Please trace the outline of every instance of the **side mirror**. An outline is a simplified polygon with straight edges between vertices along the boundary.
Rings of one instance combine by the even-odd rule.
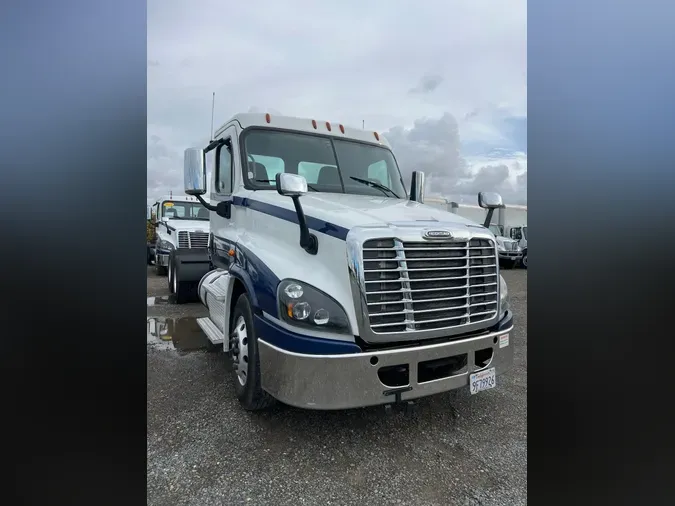
[[[413,171],[411,178],[410,197],[409,201],[414,201],[420,203],[424,203],[424,196],[425,176],[424,172],[420,171]]]
[[[296,212],[300,229],[300,246],[308,253],[314,255],[318,253],[318,239],[315,235],[310,233],[300,200],[300,196],[305,195],[308,191],[307,181],[303,176],[287,173],[279,173],[275,175],[276,183],[276,187],[279,194],[290,197],[292,199]]]
[[[478,203],[481,208],[487,209],[487,212],[484,224],[484,227],[488,228],[492,219],[493,214],[495,209],[504,207],[501,195],[497,193],[491,192],[478,192]]]
[[[276,176],[276,187],[279,194],[291,197],[298,197],[308,193],[308,187],[307,182],[304,176],[287,173],[278,173]]]
[[[184,190],[187,195],[199,196],[206,193],[206,167],[204,150],[199,148],[187,148],[184,153]]]
[[[481,208],[490,209],[505,207],[504,206],[501,195],[497,193],[491,192],[478,192],[478,203]]]

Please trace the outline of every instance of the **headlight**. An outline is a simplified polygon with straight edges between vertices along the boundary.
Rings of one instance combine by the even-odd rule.
[[[343,308],[331,297],[315,288],[301,281],[288,279],[280,282],[277,291],[277,296],[281,318],[289,324],[299,327],[342,334],[352,334],[348,318]]]
[[[501,320],[509,308],[508,290],[507,285],[503,277],[500,274],[500,300],[499,319]]]
[[[170,242],[165,240],[160,240],[159,243],[159,249],[167,250],[171,250],[174,249],[174,245]]]

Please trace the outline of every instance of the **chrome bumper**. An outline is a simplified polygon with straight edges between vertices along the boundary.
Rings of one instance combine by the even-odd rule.
[[[354,408],[391,403],[395,401],[394,391],[401,391],[400,400],[405,401],[468,386],[470,374],[480,369],[495,367],[497,376],[510,369],[513,363],[513,338],[509,336],[508,345],[499,346],[505,342],[498,337],[512,333],[513,325],[506,329],[472,338],[445,343],[391,350],[343,355],[306,355],[283,350],[266,342],[263,335],[258,337],[262,387],[275,398],[286,404],[300,408],[329,410]],[[467,354],[467,365],[450,376],[423,382],[418,381],[418,366],[421,362],[457,356]],[[381,367],[408,365],[409,375],[409,384],[402,387],[384,385],[378,376],[378,371]],[[492,357],[487,365],[480,368],[475,365],[475,351],[492,348]]]
[[[522,251],[499,251],[498,254],[500,260],[519,260],[521,259],[523,255]]]
[[[169,256],[168,254],[160,253],[156,253],[155,260],[157,265],[162,266],[168,266],[169,262]]]

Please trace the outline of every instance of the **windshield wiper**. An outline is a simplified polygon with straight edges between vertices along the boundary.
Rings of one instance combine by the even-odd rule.
[[[275,183],[275,187],[276,185],[276,180],[272,180],[266,179],[268,180],[261,180],[257,179],[254,181],[258,182],[271,183]],[[318,192],[318,190],[312,186],[308,184],[307,183],[308,189],[309,189],[315,192]]]
[[[380,190],[386,195],[388,192],[396,198],[400,198],[392,189],[380,183],[366,179],[350,176],[350,179],[354,180],[361,183]]]

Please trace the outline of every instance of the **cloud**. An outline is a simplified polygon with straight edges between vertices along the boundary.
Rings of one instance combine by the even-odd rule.
[[[409,90],[409,93],[414,94],[418,93],[419,94],[431,93],[442,83],[443,77],[439,75],[424,75],[417,86]]]
[[[457,122],[451,113],[446,113],[437,119],[424,118],[417,120],[411,128],[395,127],[382,133],[391,145],[401,169],[404,179],[407,183],[413,170],[423,170],[426,174],[450,181],[455,181],[463,177],[467,177],[466,163],[460,155],[460,142]]]
[[[214,127],[218,129],[232,114],[248,111],[253,104],[258,110],[338,122],[383,132],[403,147],[396,153],[408,174],[414,166],[454,183],[466,176],[469,164],[460,156],[465,142],[476,137],[481,143],[474,154],[480,154],[506,137],[500,124],[485,116],[473,130],[463,119],[474,111],[482,111],[498,103],[506,116],[526,116],[526,0],[429,0],[421,5],[404,2],[343,0],[339,3],[292,0],[258,3],[234,2],[223,15],[222,3],[215,0],[148,0],[148,195],[170,188],[181,191],[182,149],[192,145],[204,145],[209,141],[212,93],[216,91]]]
[[[462,145],[458,123],[452,114],[446,112],[437,119],[427,118],[417,120],[411,128],[395,127],[383,133],[391,145],[401,169],[406,186],[409,186],[412,170],[420,170],[426,173],[427,193],[460,201],[475,201],[478,191],[493,191],[500,192],[506,201],[512,203],[526,202],[527,170],[518,158],[509,158],[507,163],[500,163],[499,159],[472,160],[471,164],[461,154]]]

